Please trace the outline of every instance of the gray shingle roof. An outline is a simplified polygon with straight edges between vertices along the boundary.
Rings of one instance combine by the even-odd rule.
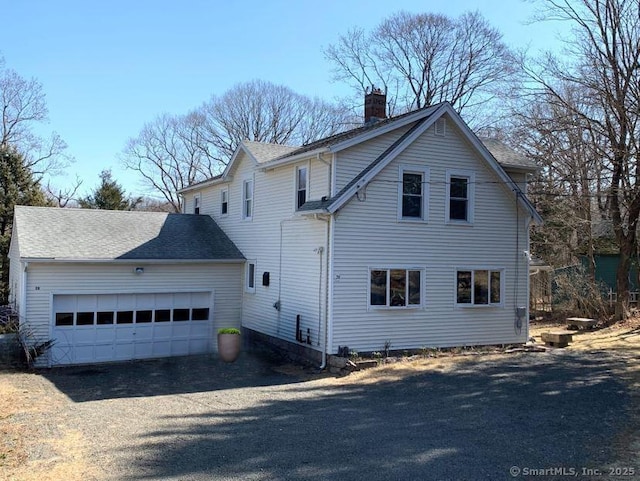
[[[431,105],[399,115],[360,126],[310,143],[297,148],[277,158],[282,159],[300,154],[306,152],[326,147],[330,147],[339,143],[353,138],[366,132],[381,128],[392,122],[395,122],[410,115],[414,115],[418,112],[429,110],[435,111],[442,103]]]
[[[499,140],[487,138],[480,138],[481,141],[495,158],[503,167],[508,169],[510,167],[521,168],[534,171],[539,169],[536,163],[530,160],[523,155],[517,152]]]
[[[18,237],[20,257],[36,259],[111,260],[240,260],[244,259],[243,255],[209,215],[172,214],[157,212],[117,211],[16,206],[14,223]]]
[[[258,163],[263,163],[288,154],[298,149],[298,147],[285,145],[265,143],[246,140],[242,142],[246,149],[251,153]]]

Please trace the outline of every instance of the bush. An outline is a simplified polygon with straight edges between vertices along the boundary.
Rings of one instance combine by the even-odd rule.
[[[219,329],[218,330],[218,334],[231,334],[240,335],[241,333],[241,331],[239,329],[235,328],[221,328]]]
[[[583,267],[579,266],[573,269],[568,269],[563,272],[555,275],[553,286],[553,306],[555,311],[562,311],[569,315],[573,316],[597,318],[607,318],[610,314],[607,296],[607,288],[604,284],[594,281]]]

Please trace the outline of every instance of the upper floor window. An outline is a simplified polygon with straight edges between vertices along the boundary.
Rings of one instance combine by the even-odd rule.
[[[481,305],[501,305],[502,301],[502,270],[458,270],[456,274],[456,303],[460,305],[466,305],[470,306]]]
[[[459,223],[473,223],[474,190],[474,177],[473,173],[451,171],[447,171],[447,190],[446,219],[448,222]]]
[[[369,307],[420,307],[422,303],[422,272],[418,269],[370,269],[370,276],[369,301]]]
[[[254,187],[253,180],[245,180],[243,184],[243,219],[251,219],[253,212],[253,197]]]
[[[307,200],[308,171],[308,167],[296,167],[296,209],[299,209]]]
[[[398,194],[398,220],[427,220],[428,204],[428,182],[429,174],[428,169],[420,166],[401,166],[399,171]]]
[[[228,189],[224,188],[221,192],[221,215],[227,215],[228,213]]]
[[[194,195],[194,214],[199,214],[200,212],[200,207],[201,199],[200,195],[196,195],[195,197]]]

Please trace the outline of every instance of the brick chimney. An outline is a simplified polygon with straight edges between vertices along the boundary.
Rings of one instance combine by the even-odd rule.
[[[371,91],[367,88],[365,95],[364,108],[364,122],[367,124],[387,118],[386,111],[386,94],[380,89],[372,86]]]

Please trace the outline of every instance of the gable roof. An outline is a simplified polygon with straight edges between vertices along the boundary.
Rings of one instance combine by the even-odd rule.
[[[515,193],[519,203],[531,216],[536,223],[540,224],[544,221],[529,200],[524,194],[516,183],[512,180],[489,150],[471,130],[448,102],[444,102],[431,111],[425,112],[425,116],[419,120],[403,135],[374,160],[331,199],[327,199],[305,203],[299,210],[303,213],[322,212],[334,213],[344,206],[358,191],[364,187],[386,166],[421,134],[439,118],[446,113],[483,159],[496,174],[507,188]]]
[[[138,260],[221,261],[244,261],[244,256],[209,215],[172,214],[160,212],[121,211],[15,206],[14,231],[18,237],[19,254],[22,259],[75,261]]]

